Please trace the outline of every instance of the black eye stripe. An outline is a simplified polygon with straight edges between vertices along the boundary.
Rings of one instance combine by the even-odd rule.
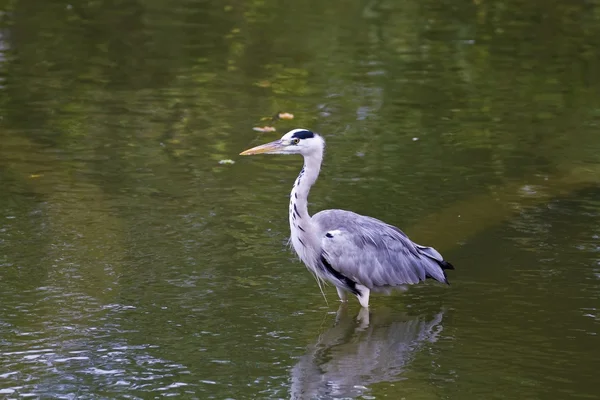
[[[294,138],[303,139],[313,138],[314,137],[314,133],[308,130],[302,130],[294,133],[292,137]]]

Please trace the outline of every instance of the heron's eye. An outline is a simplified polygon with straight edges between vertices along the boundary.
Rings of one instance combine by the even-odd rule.
[[[293,138],[291,141],[291,142],[293,145],[297,145],[300,141],[301,140],[297,138]]]

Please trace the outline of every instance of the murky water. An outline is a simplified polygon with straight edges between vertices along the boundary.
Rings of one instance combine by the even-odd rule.
[[[2,5],[0,115],[0,398],[268,398],[511,399],[598,398],[597,376],[600,354],[600,3],[593,1],[524,2],[344,1],[282,3],[267,0],[244,2],[196,1],[169,2],[9,3]],[[346,208],[401,226],[415,241],[437,247],[455,266],[449,287],[427,283],[390,296],[374,296],[367,316],[354,301],[341,309],[331,286],[324,301],[312,277],[288,250],[287,197],[302,160],[283,156],[238,158],[240,150],[271,140],[299,125],[323,133],[328,145],[323,172],[310,197],[310,209]],[[294,113],[294,120],[262,120],[281,111]],[[258,133],[251,128],[273,124],[278,132]]]

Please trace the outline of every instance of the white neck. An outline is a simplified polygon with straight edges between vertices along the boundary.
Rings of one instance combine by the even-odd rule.
[[[308,211],[307,200],[310,189],[317,179],[319,174],[323,155],[322,151],[304,157],[304,166],[294,184],[291,193],[289,212],[289,219],[292,245],[302,260],[307,262],[312,258],[318,256],[318,254],[312,254],[309,250],[316,251],[321,248],[318,242],[318,235],[312,222]]]
[[[310,219],[310,215],[308,214],[307,201],[308,195],[312,186],[316,181],[319,175],[322,159],[322,153],[304,157],[304,165],[292,188],[290,207],[290,213],[296,212],[297,213],[296,217],[300,217],[303,219]],[[295,204],[296,209],[292,208]]]

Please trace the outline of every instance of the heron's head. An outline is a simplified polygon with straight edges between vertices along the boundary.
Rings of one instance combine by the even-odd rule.
[[[242,155],[267,154],[300,154],[304,156],[308,156],[314,154],[322,153],[324,148],[324,141],[321,136],[306,129],[295,129],[288,132],[278,140],[252,148],[240,153]]]

